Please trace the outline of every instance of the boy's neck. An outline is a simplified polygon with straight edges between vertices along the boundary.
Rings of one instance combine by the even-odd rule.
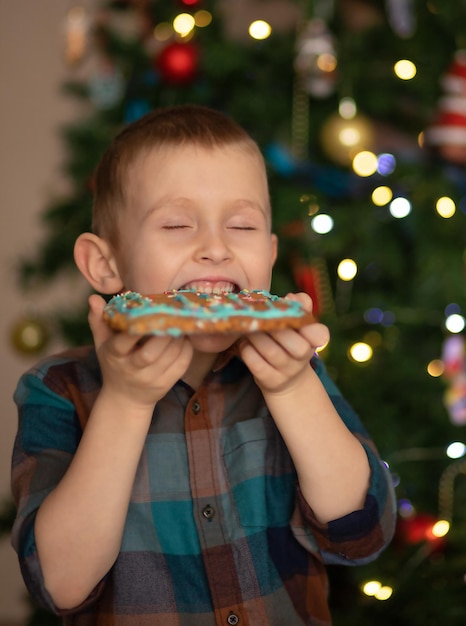
[[[190,364],[182,379],[185,383],[189,385],[192,389],[197,390],[202,383],[205,377],[212,369],[219,355],[215,353],[204,353],[195,351]]]

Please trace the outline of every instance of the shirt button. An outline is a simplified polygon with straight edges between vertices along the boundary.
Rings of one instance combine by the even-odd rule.
[[[210,505],[206,505],[203,509],[202,511],[202,515],[209,521],[213,519],[216,513],[214,508]],[[236,623],[238,622],[233,622]]]
[[[200,411],[200,403],[196,401],[192,404],[192,410],[195,415],[197,415]]]
[[[239,622],[240,621],[238,616],[235,613],[231,612],[230,613],[227,619],[227,623],[231,626],[237,625]]]

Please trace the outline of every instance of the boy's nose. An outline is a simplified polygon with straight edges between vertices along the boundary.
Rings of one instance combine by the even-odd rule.
[[[220,263],[231,258],[232,254],[225,235],[217,229],[211,227],[205,231],[200,239],[197,251],[198,260],[209,261],[216,263]]]

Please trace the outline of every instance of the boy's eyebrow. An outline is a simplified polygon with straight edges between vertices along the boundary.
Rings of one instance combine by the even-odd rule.
[[[170,197],[160,199],[146,211],[142,219],[144,221],[152,215],[166,208],[185,208],[190,209],[195,207],[196,202],[186,197],[178,197],[176,198]],[[270,213],[270,208],[268,203],[264,206],[253,200],[245,199],[236,199],[231,203],[231,207],[238,210],[245,209],[252,209],[264,214],[267,218]]]

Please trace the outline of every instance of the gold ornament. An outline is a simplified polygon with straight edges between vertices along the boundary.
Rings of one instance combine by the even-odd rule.
[[[374,131],[372,123],[366,116],[358,113],[353,117],[349,119],[342,117],[338,112],[329,117],[322,127],[321,134],[321,139],[322,147],[327,156],[340,165],[347,166],[351,164],[356,154],[364,150],[371,150],[374,144]]]
[[[49,340],[49,331],[46,325],[39,318],[31,317],[26,317],[21,319],[13,325],[11,332],[10,338],[12,346],[19,353],[27,355],[40,353],[45,347]]]

